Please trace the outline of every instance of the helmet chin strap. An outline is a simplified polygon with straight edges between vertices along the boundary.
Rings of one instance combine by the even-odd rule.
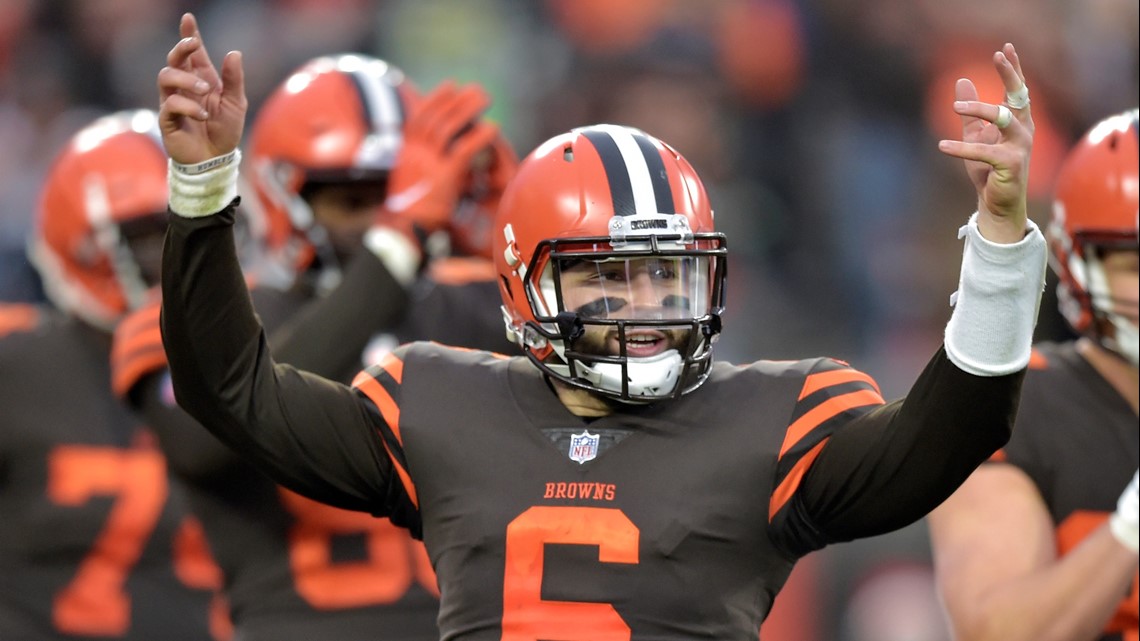
[[[653,356],[636,358],[627,358],[625,366],[615,363],[598,363],[588,364],[575,360],[574,375],[589,381],[594,386],[620,394],[623,388],[623,371],[628,373],[628,392],[631,402],[638,402],[639,397],[649,400],[656,400],[673,393],[679,382],[684,362],[678,350],[672,349]]]

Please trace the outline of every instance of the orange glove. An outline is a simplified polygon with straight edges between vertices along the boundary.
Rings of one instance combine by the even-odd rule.
[[[447,227],[469,178],[472,162],[481,151],[489,147],[499,134],[498,126],[480,119],[491,99],[480,86],[473,84],[460,87],[447,80],[426,97],[415,109],[405,125],[403,145],[389,179],[388,193],[378,223],[392,224],[391,218],[409,222],[428,234]]]
[[[126,401],[132,388],[147,375],[168,366],[162,340],[159,323],[161,300],[156,296],[153,300],[127,315],[120,322],[114,331],[111,355],[111,378],[112,390],[116,397]]]

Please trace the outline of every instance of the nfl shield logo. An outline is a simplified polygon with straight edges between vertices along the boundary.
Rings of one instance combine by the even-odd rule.
[[[587,429],[580,434],[572,434],[570,443],[569,454],[570,459],[581,464],[596,458],[598,452],[599,436],[590,434]]]

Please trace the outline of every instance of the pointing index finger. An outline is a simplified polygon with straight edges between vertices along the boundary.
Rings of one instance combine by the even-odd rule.
[[[187,59],[190,68],[213,88],[220,87],[220,76],[211,61],[206,47],[199,30],[195,16],[187,11],[182,17],[180,24],[180,35],[185,39],[192,38],[196,45],[188,54]]]

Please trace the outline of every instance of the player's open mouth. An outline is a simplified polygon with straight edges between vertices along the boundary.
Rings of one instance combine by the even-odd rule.
[[[636,330],[627,332],[626,339],[627,356],[636,358],[654,356],[668,349],[668,342],[666,334],[660,331],[652,330]],[[609,346],[614,354],[620,354],[620,347],[616,333],[609,338]]]

